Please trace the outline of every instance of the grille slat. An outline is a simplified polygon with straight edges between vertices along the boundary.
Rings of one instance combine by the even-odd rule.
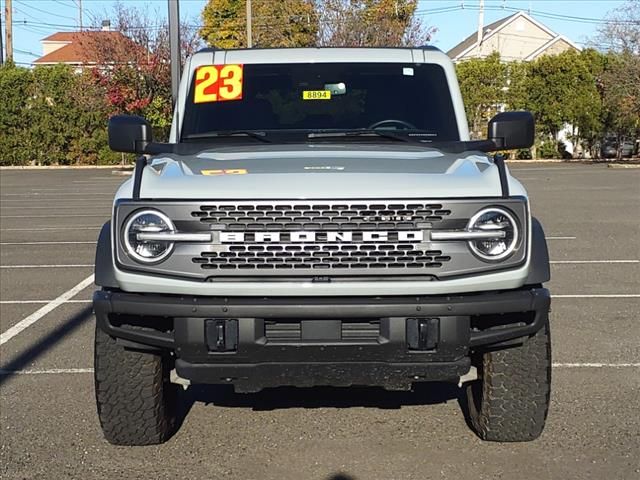
[[[370,322],[347,322],[341,321],[340,338],[335,340],[337,342],[351,342],[366,343],[377,342],[380,334],[380,327],[379,322],[374,321]],[[283,343],[304,341],[302,334],[301,322],[297,321],[270,321],[265,323],[265,337],[269,343]]]
[[[349,271],[357,273],[394,268],[402,268],[408,271],[422,269],[438,269],[452,258],[439,251],[426,251],[418,241],[401,240],[403,232],[421,229],[426,221],[431,227],[453,213],[441,204],[414,201],[405,203],[399,201],[381,202],[292,203],[264,202],[234,205],[224,204],[201,204],[198,209],[191,212],[191,218],[205,224],[216,224],[222,227],[222,231],[243,232],[242,241],[225,243],[219,253],[203,252],[197,257],[191,259],[203,269],[232,271],[241,270],[299,269]],[[316,236],[312,242],[297,241],[292,232],[315,232]],[[255,234],[278,231],[279,242],[265,242]],[[352,237],[336,244],[336,239],[329,236],[332,232],[351,232]],[[374,236],[364,237],[381,231],[388,232],[386,241]]]
[[[278,204],[242,205],[201,205],[198,210],[191,212],[191,216],[204,223],[216,223],[233,226],[233,230],[258,231],[276,228],[276,224],[288,230],[304,230],[306,224],[312,222],[320,225],[312,228],[326,229],[327,224],[338,230],[349,230],[355,228],[365,228],[370,229],[383,228],[392,230],[414,228],[417,222],[437,222],[450,215],[451,211],[443,208],[442,204],[430,204],[418,203],[402,204],[398,203],[384,204],[379,203],[369,204],[356,203],[354,204],[340,204],[282,205]]]
[[[258,247],[254,245],[232,245],[233,251],[217,253],[203,252],[200,257],[194,257],[192,261],[201,265],[204,270],[224,265],[228,268],[244,267],[253,265],[257,268],[285,268],[281,265],[305,263],[314,268],[364,269],[405,268],[411,269],[422,268],[441,268],[443,264],[451,260],[450,256],[443,256],[441,251],[425,250],[420,250],[411,245],[392,245],[388,244],[358,245],[331,244],[318,245],[299,244],[301,245],[271,245]]]

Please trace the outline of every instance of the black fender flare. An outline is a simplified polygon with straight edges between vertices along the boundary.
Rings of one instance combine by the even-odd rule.
[[[548,249],[545,234],[542,225],[536,218],[532,218],[531,223],[531,243],[531,256],[529,266],[529,272],[525,284],[528,285],[537,285],[549,281],[551,276]]]
[[[113,253],[111,237],[111,222],[109,221],[102,226],[98,239],[96,247],[95,264],[95,284],[102,287],[111,288],[118,288],[113,265]]]

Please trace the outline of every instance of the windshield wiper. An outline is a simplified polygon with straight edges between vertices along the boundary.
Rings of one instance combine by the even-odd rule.
[[[398,135],[387,130],[373,129],[359,129],[355,130],[349,130],[327,131],[313,132],[308,134],[306,138],[322,138],[345,137],[373,136],[377,136],[397,141],[408,142],[412,142],[412,139],[405,136]]]
[[[260,141],[266,143],[273,143],[266,136],[265,132],[246,130],[236,130],[232,131],[214,131],[194,134],[190,134],[182,137],[187,140],[192,139],[221,138],[226,138],[238,136],[244,136],[252,138]]]

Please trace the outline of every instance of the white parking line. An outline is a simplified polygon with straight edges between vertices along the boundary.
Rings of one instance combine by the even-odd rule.
[[[551,365],[555,368],[636,368],[640,367],[640,363],[554,363]]]
[[[0,204],[8,208],[7,204],[12,203],[23,205],[41,205],[49,200],[45,198],[35,198],[31,199],[27,198],[28,199],[4,199],[0,200]],[[84,199],[77,199],[64,199],[56,200],[56,206],[82,206],[78,204]],[[110,205],[110,202],[106,203],[109,200],[100,200],[105,202],[105,206],[106,205]]]
[[[29,191],[31,192],[29,193],[46,192],[67,192],[68,190],[69,189],[49,188],[41,188],[31,187]],[[93,194],[94,193],[92,189],[87,189],[83,190],[80,188],[75,189],[77,190],[81,193]],[[95,193],[110,193],[107,191],[101,191],[99,192],[95,192]],[[106,185],[101,185],[104,186]]]
[[[75,214],[53,215],[4,215],[0,216],[0,219],[13,218],[23,218],[28,220],[36,218],[58,218],[81,217],[102,217],[106,218],[110,215],[110,211],[105,213],[97,214]]]
[[[91,368],[70,368],[66,369],[59,368],[55,369],[31,370],[10,370],[0,369],[0,376],[5,375],[28,375],[51,374],[78,374],[93,373],[95,369]]]
[[[640,294],[585,294],[553,295],[552,293],[551,297],[554,298],[614,298],[640,298]]]
[[[85,211],[87,207],[80,205],[69,205],[52,207],[42,206],[27,206],[18,205],[14,206],[0,206],[0,210],[4,209],[15,210],[13,209],[28,210],[60,210],[79,209]],[[110,209],[110,205],[105,205],[103,206],[95,206],[91,208],[98,209]]]
[[[40,304],[49,303],[53,301],[53,300],[1,300],[0,305],[5,304]],[[67,304],[80,303],[92,303],[92,300],[88,299],[86,300],[67,300],[63,303]]]
[[[101,229],[103,226],[76,226],[74,227],[45,227],[23,228],[16,228],[0,229],[0,231],[41,231],[48,230],[46,231],[67,230],[94,230]]]
[[[17,197],[15,196],[24,197],[30,197],[34,196],[43,197],[49,197],[49,194],[41,194],[36,192],[34,193],[11,193],[0,195],[0,197],[6,197],[10,196]],[[73,192],[65,193],[62,197],[64,198],[69,196],[73,196],[84,195],[88,194],[90,192],[83,193]],[[109,193],[105,192],[101,192],[95,193],[91,192],[90,195],[113,195],[113,192]],[[57,193],[53,196],[58,195]]]
[[[548,236],[547,235],[546,240],[574,240],[577,238],[574,236]]]
[[[0,369],[0,376],[13,375],[36,375],[59,374],[87,374],[95,372],[93,368],[56,368],[52,369],[42,369],[20,370],[10,370]],[[553,363],[551,367],[556,368],[565,369],[582,368],[640,368],[640,363]]]
[[[7,342],[14,337],[49,313],[72,298],[94,282],[94,275],[92,274],[76,285],[39,309],[16,324],[0,335],[0,346]]]
[[[79,268],[94,267],[94,264],[41,264],[39,265],[4,265],[0,266],[0,269],[17,269],[40,268]]]
[[[550,264],[636,264],[640,263],[640,260],[559,260],[555,261],[550,261]]]
[[[58,242],[48,241],[44,241],[42,242],[0,242],[0,246],[3,245],[50,245],[71,244],[96,244],[96,241],[62,241]]]

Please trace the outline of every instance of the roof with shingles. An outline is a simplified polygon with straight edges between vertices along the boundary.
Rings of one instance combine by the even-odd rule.
[[[98,58],[92,58],[91,51],[83,42],[99,40],[100,41],[119,40],[125,36],[121,33],[116,31],[84,31],[80,32],[57,32],[43,39],[42,42],[58,42],[67,44],[35,60],[33,64],[52,64],[56,63],[77,64],[96,62]]]
[[[478,32],[476,31],[460,43],[448,51],[447,54],[450,58],[454,59],[470,47],[476,44],[477,40],[477,36]],[[487,35],[491,31],[495,30],[500,27],[519,14],[520,13],[515,13],[515,14],[505,17],[485,26],[483,29],[483,37]]]

